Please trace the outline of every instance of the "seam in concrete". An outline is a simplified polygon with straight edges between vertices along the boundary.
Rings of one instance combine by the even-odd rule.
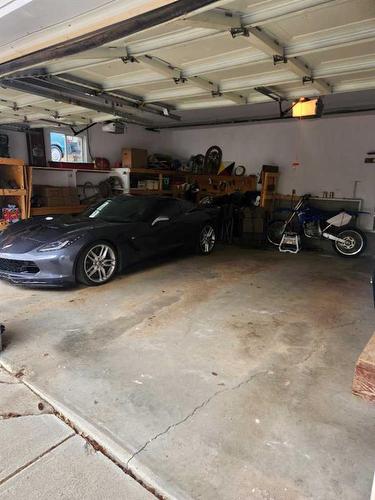
[[[39,455],[16,470],[0,481],[0,486],[4,484],[7,481],[26,469],[27,468],[32,465],[43,457],[51,452],[69,439],[73,437],[75,433],[71,434],[60,441],[43,452]]]
[[[206,406],[215,398],[221,394],[239,389],[240,387],[249,383],[255,378],[260,375],[266,374],[270,370],[262,370],[251,375],[251,376],[232,387],[226,388],[219,390],[214,393],[200,404],[193,409],[190,413],[180,420],[175,423],[171,424],[163,431],[157,434],[151,438],[143,445],[137,450],[136,450],[128,460],[126,464],[128,468],[130,462],[138,455],[146,449],[152,442],[156,440],[162,436],[167,434],[173,429],[184,423],[193,417],[198,411]]]
[[[0,421],[16,418],[26,417],[33,416],[38,416],[43,414],[41,413],[27,413],[21,414],[10,412],[4,414],[0,414]]]
[[[157,491],[154,487],[150,486],[135,474],[133,471],[122,464],[94,439],[87,434],[83,432],[69,419],[55,408],[53,404],[46,399],[40,394],[28,383],[22,379],[23,375],[19,377],[19,383],[22,383],[25,387],[51,407],[53,411],[52,414],[59,418],[62,422],[73,430],[73,433],[58,444],[48,450],[1,481],[0,486],[4,482],[23,470],[40,458],[48,453],[61,444],[66,440],[75,435],[79,435],[81,437],[94,448],[96,452],[100,452],[116,466],[120,468],[123,472],[132,478],[146,490],[160,500],[166,500],[166,497]],[[10,369],[4,366],[0,361],[0,365],[9,375],[14,376]],[[15,414],[15,417],[19,417],[20,415]]]

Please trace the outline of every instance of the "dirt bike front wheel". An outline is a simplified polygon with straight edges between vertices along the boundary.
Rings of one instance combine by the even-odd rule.
[[[281,240],[286,228],[286,225],[284,220],[274,220],[269,223],[267,230],[267,240],[272,244],[278,247],[281,241]]]
[[[332,244],[334,251],[341,256],[346,257],[356,257],[360,255],[365,250],[367,242],[366,236],[363,232],[356,228],[346,228],[339,231],[334,235],[343,240],[343,242],[333,241]]]

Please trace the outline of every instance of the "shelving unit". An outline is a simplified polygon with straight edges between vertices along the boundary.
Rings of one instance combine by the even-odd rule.
[[[238,191],[251,191],[256,190],[257,180],[256,175],[242,176],[214,175],[210,174],[194,174],[190,172],[186,172],[169,170],[163,170],[144,168],[135,168],[130,170],[130,186],[136,181],[147,178],[151,180],[156,178],[158,181],[158,189],[147,189],[135,187],[130,187],[130,194],[138,195],[158,194],[165,196],[180,196],[185,192],[177,187],[178,183],[181,185],[187,183],[191,183],[196,182],[200,189],[199,196],[220,196]],[[169,182],[165,184],[163,180],[169,177]]]
[[[59,187],[76,187],[81,199],[83,194],[83,186],[86,182],[90,182],[94,185],[113,176],[120,178],[124,193],[129,192],[129,169],[123,168],[119,168],[108,170],[97,170],[47,167],[32,167],[33,184],[38,185],[54,186]],[[30,212],[31,216],[43,215],[70,214],[80,213],[86,209],[86,204],[56,207],[32,207]]]
[[[269,209],[270,201],[271,203],[277,198],[277,186],[280,173],[276,172],[263,172],[262,177],[262,186],[261,193],[260,206],[263,208]]]
[[[76,206],[72,206],[50,207],[31,207],[31,216],[53,215],[62,214],[75,214],[80,213],[88,207],[85,205],[77,205]]]
[[[4,182],[11,182],[16,184],[19,188],[0,188],[0,194],[1,206],[3,207],[9,204],[14,204],[19,208],[21,219],[26,219],[30,213],[29,209],[28,182],[30,171],[24,164],[23,160],[12,158],[4,158],[0,157],[0,180]],[[9,224],[1,218],[1,212],[0,215],[0,230],[4,229]]]

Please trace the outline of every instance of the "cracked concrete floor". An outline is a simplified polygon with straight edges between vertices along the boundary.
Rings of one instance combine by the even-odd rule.
[[[369,279],[374,263],[366,258],[350,261],[331,255],[307,252],[296,255],[234,248],[220,248],[208,258],[190,256],[134,270],[103,287],[53,291],[26,290],[0,283],[0,299],[7,328],[6,347],[0,361],[14,372],[23,369],[23,380],[101,444],[136,475],[168,498],[221,499],[281,499],[361,500],[369,497],[375,460],[375,419],[373,406],[351,395],[351,385],[355,361],[373,332],[373,309]]]
[[[57,497],[68,500],[92,500],[92,498],[150,500],[154,496],[93,447],[88,441],[76,434],[74,430],[54,414],[53,408],[24,385],[20,379],[9,374],[0,367],[0,499],[41,500]]]

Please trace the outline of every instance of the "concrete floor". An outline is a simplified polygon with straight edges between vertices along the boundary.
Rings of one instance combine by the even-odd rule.
[[[22,383],[22,377],[16,379],[0,368],[0,500],[16,499],[38,500],[56,498],[67,500],[92,500],[93,498],[125,500],[152,500],[154,496],[95,448],[87,441],[75,433],[73,429],[55,415],[52,407],[38,397]]]
[[[22,370],[24,381],[104,446],[115,457],[166,498],[215,500],[280,499],[363,500],[370,496],[375,458],[375,407],[351,395],[351,383],[356,359],[373,332],[374,316],[369,279],[374,263],[364,258],[350,261],[328,254],[305,252],[295,256],[272,252],[233,248],[219,248],[209,257],[190,256],[134,270],[103,287],[53,291],[27,290],[0,283],[1,320],[7,324],[6,347],[0,361],[14,372]]]

